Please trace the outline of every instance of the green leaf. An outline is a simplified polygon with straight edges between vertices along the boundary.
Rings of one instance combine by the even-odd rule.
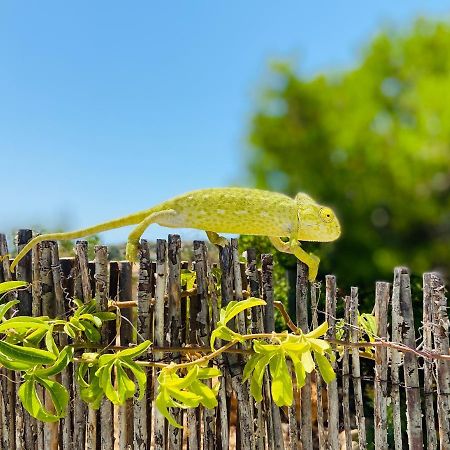
[[[157,395],[155,402],[156,406],[161,414],[164,416],[173,427],[182,429],[183,427],[182,425],[178,424],[171,414],[169,412],[168,407],[168,403],[165,397],[165,392],[163,391]]]
[[[18,316],[9,319],[0,324],[0,332],[4,332],[11,329],[18,330],[24,330],[31,329],[44,328],[48,329],[48,323],[42,318],[38,318],[27,316]]]
[[[188,290],[194,288],[196,280],[196,273],[197,272],[186,269],[182,269],[181,272],[181,286],[185,286],[185,289]]]
[[[132,371],[134,376],[138,382],[139,390],[139,395],[138,400],[142,399],[145,393],[146,386],[147,380],[147,375],[144,369],[137,365],[138,364],[123,361],[122,364],[126,367]]]
[[[276,405],[280,407],[283,406],[288,406],[292,404],[293,400],[293,394],[292,379],[289,372],[284,355],[280,352],[275,355],[270,361],[270,371],[272,378],[272,385],[271,390],[273,399]]]
[[[8,359],[17,361],[21,362],[37,364],[49,364],[54,362],[57,358],[54,354],[44,350],[29,347],[25,347],[12,344],[8,343],[4,341],[0,341],[0,355],[4,355]]]
[[[53,365],[46,368],[36,370],[35,373],[40,377],[48,377],[53,376],[59,373],[67,367],[69,363],[73,360],[74,348],[71,346],[65,346],[59,354],[58,358]]]
[[[21,302],[18,301],[20,300],[12,300],[8,302],[7,303],[0,305],[0,320],[3,320],[5,315],[7,311],[15,305]]]
[[[0,295],[13,290],[28,286],[28,283],[23,281],[8,281],[4,282],[0,282]]]
[[[304,335],[307,338],[317,338],[325,334],[327,331],[329,327],[328,323],[329,322],[325,321],[315,329],[308,333]]]
[[[267,304],[264,300],[257,298],[251,297],[247,299],[240,301],[233,301],[229,302],[225,309],[224,319],[222,324],[224,325],[238,314],[246,309],[256,306],[265,305]]]
[[[30,333],[26,335],[27,336],[23,339],[23,343],[25,346],[29,346],[38,347],[42,340],[46,335],[49,328],[43,327],[36,329]]]
[[[297,385],[297,389],[298,389],[302,388],[305,384],[306,380],[306,373],[302,363],[300,359],[296,353],[287,351],[288,356],[289,356],[293,363],[296,377]]]
[[[136,346],[132,347],[128,349],[122,350],[120,351],[116,354],[117,358],[121,358],[126,357],[131,358],[135,358],[141,355],[146,352],[150,345],[152,344],[150,340],[147,340]]]
[[[201,398],[200,396],[190,391],[172,387],[167,385],[166,389],[170,396],[182,403],[178,406],[185,408],[195,408],[199,405]]]
[[[213,408],[217,406],[218,402],[215,394],[213,390],[203,383],[196,380],[190,386],[190,390],[195,394],[201,397],[200,403],[207,408]]]
[[[300,359],[305,372],[310,373],[315,369],[315,364],[310,351],[309,350],[307,351],[302,353]]]
[[[315,351],[314,356],[317,364],[322,377],[326,383],[328,383],[335,379],[336,375],[330,363],[326,357],[321,354]]]
[[[266,366],[268,365],[271,359],[275,356],[275,352],[271,352],[273,353],[268,353],[263,355],[258,361],[255,366],[252,377],[250,383],[250,391],[252,395],[255,399],[258,402],[262,400],[262,386],[263,378]]]
[[[97,328],[100,328],[102,324],[102,321],[96,316],[95,316],[92,314],[85,313],[80,316],[79,319],[84,321],[89,321],[93,323]],[[84,326],[86,322],[84,322],[83,324]]]
[[[226,341],[230,341],[237,340],[241,343],[243,341],[242,336],[240,334],[233,331],[225,325],[222,325],[217,328],[211,333],[210,342],[211,348],[214,352],[214,344],[216,339],[221,339]]]
[[[100,367],[95,373],[99,380],[99,385],[103,390],[105,395],[113,404],[120,405],[121,403],[118,392],[115,390],[111,380],[111,376],[113,367],[113,363]]]
[[[32,368],[36,367],[36,364],[28,362],[17,361],[6,358],[5,356],[0,354],[0,365],[8,369],[16,371],[26,371]]]
[[[80,321],[83,325],[85,329],[84,328],[84,333],[86,337],[90,342],[95,343],[99,343],[101,339],[101,335],[97,328],[94,325],[94,324],[87,320],[81,319]]]
[[[64,330],[67,335],[73,339],[76,339],[77,334],[77,330],[75,330],[72,326],[70,322],[69,322],[64,325]]]
[[[261,354],[255,353],[250,356],[250,357],[245,365],[243,372],[243,377],[242,381],[244,382],[245,381],[249,378],[253,371],[260,358],[263,356],[259,355]]]
[[[52,323],[49,327],[48,331],[46,332],[45,341],[46,346],[48,351],[56,355],[57,356],[59,355],[59,351],[54,340],[53,334],[53,330],[54,326]]]
[[[210,378],[222,376],[222,373],[218,368],[214,367],[203,367],[198,369],[197,378],[197,379],[201,380],[202,379],[210,379]]]
[[[128,376],[121,364],[116,364],[116,377],[118,397],[120,402],[120,404],[124,404],[127,399],[133,397],[136,387],[134,383]]]
[[[312,338],[309,338],[308,341],[311,347],[311,349],[322,354],[328,350],[330,349],[330,344],[324,340]]]
[[[53,380],[33,376],[26,380],[20,387],[18,391],[18,395],[25,409],[34,417],[39,420],[46,422],[56,422],[61,418],[65,416],[66,410],[69,400],[69,395],[65,387]],[[55,411],[55,415],[46,409],[38,395],[36,388],[36,384],[41,384],[49,393],[53,403]]]
[[[116,319],[116,314],[112,312],[95,312],[93,315],[101,320],[101,322],[104,322],[114,320]]]
[[[359,316],[358,317],[358,324],[365,332],[369,338],[369,339],[372,343],[377,334],[377,326],[375,316],[371,314],[365,313],[364,313]]]

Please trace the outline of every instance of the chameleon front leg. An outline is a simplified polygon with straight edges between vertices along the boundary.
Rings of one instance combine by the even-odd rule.
[[[297,240],[291,240],[287,242],[282,241],[279,237],[273,237],[269,236],[270,241],[275,248],[280,251],[286,253],[294,254],[299,260],[303,262],[308,266],[309,270],[309,281],[314,281],[317,275],[320,259],[315,255],[311,253],[308,253],[301,248]]]
[[[132,232],[129,234],[126,246],[126,259],[131,262],[138,262],[138,257],[139,241],[142,235],[146,229],[153,223],[157,223],[164,226],[170,225],[171,220],[177,215],[176,211],[171,209],[159,211],[152,213],[148,216],[134,228]]]
[[[221,247],[225,247],[228,243],[228,240],[224,237],[219,235],[218,233],[210,231],[206,231],[207,236],[209,240],[212,244],[217,245]]]

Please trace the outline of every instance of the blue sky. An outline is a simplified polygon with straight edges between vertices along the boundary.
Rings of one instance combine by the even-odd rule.
[[[247,183],[245,168],[246,133],[270,59],[285,58],[296,60],[300,70],[307,75],[349,67],[357,61],[363,47],[383,26],[405,27],[418,15],[449,18],[450,7],[447,1],[381,0],[374,2],[350,1],[294,1],[272,2],[261,0],[151,2],[85,1],[70,2],[46,1],[4,1],[0,2],[0,153],[3,181],[0,220],[0,232],[40,225],[50,229],[83,227],[146,208],[174,195],[198,188]],[[107,232],[102,236],[105,242],[125,241],[128,229]],[[168,230],[153,226],[145,235],[150,239],[166,236]],[[183,231],[185,239],[204,237],[196,231]]]

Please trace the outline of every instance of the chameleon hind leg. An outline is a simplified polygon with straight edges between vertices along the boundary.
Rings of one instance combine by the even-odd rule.
[[[175,210],[170,209],[159,211],[152,213],[136,226],[129,235],[126,246],[126,259],[131,262],[137,262],[138,260],[139,240],[144,232],[151,224],[156,223],[163,226],[167,226],[176,225],[175,221],[177,214]]]
[[[207,236],[209,240],[212,244],[217,245],[221,247],[225,247],[228,243],[228,240],[224,237],[219,235],[218,233],[210,231],[206,231]]]
[[[315,255],[311,253],[308,253],[302,249],[296,240],[291,240],[287,242],[282,241],[279,237],[274,237],[268,236],[272,244],[278,250],[285,253],[289,253],[295,255],[299,260],[303,262],[308,266],[309,270],[309,281],[314,281],[317,275],[320,259]]]

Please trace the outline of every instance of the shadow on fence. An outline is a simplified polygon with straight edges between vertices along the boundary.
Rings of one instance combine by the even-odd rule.
[[[2,449],[107,449],[111,448],[162,449],[248,449],[373,448],[450,449],[450,372],[447,303],[443,283],[438,274],[426,273],[423,277],[423,323],[420,342],[414,324],[409,274],[406,268],[395,268],[393,284],[376,282],[374,307],[378,336],[374,361],[364,362],[362,373],[359,347],[345,347],[334,366],[338,378],[327,386],[316,374],[308,375],[307,383],[295,397],[294,406],[279,409],[270,398],[270,380],[267,372],[263,384],[264,400],[256,404],[250,395],[248,383],[242,384],[242,371],[246,355],[231,352],[222,355],[215,361],[224,372],[216,409],[177,410],[172,412],[184,429],[173,428],[157,411],[153,402],[156,386],[155,368],[147,368],[148,379],[147,390],[142,400],[132,399],[119,408],[104,400],[98,411],[90,409],[81,401],[74,378],[74,368],[64,370],[59,381],[70,391],[71,401],[67,417],[58,424],[44,424],[29,416],[15,395],[20,381],[14,373],[1,367],[0,387],[1,417],[0,432]],[[230,246],[220,249],[219,267],[209,267],[206,244],[195,240],[193,265],[180,260],[180,236],[170,235],[168,240],[157,240],[156,259],[151,260],[147,241],[141,241],[140,263],[134,269],[128,261],[108,262],[106,246],[95,246],[95,262],[88,262],[86,241],[76,242],[74,258],[59,258],[55,242],[42,242],[19,263],[13,278],[30,282],[32,288],[18,292],[18,315],[63,316],[71,310],[73,297],[87,301],[95,297],[102,310],[120,308],[122,319],[118,334],[114,324],[105,326],[102,332],[102,343],[124,346],[150,338],[156,350],[149,355],[156,362],[181,361],[189,347],[208,349],[210,333],[218,319],[219,306],[250,296],[265,298],[268,306],[252,308],[252,317],[238,316],[236,327],[240,333],[269,333],[274,330],[273,267],[271,255],[261,255],[261,269],[257,268],[255,251],[247,250],[246,263],[240,263],[236,240],[232,238]],[[326,318],[331,325],[326,338],[335,340],[336,302],[344,302],[344,340],[358,342],[358,288],[352,288],[349,297],[337,298],[336,278],[330,274],[325,280],[325,302],[320,297],[320,283],[308,284],[306,266],[299,262],[296,283],[296,322],[303,331],[314,328]],[[0,281],[10,281],[9,259],[4,257],[0,270]],[[19,250],[32,236],[31,230],[20,230],[18,234]],[[409,351],[398,351],[385,343],[390,340],[408,347]],[[6,238],[0,234],[0,256],[8,254]],[[195,286],[186,285],[191,270],[195,275]]]

